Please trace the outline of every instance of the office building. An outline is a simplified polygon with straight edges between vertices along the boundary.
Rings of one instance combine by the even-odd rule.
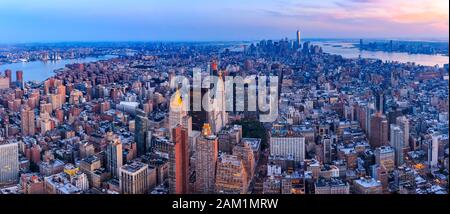
[[[137,145],[137,155],[140,156],[145,154],[147,150],[147,134],[149,123],[149,119],[148,119],[146,114],[143,110],[139,109],[136,110],[137,113],[135,121],[135,141]]]
[[[371,116],[370,127],[371,132],[370,134],[370,138],[369,142],[372,147],[375,148],[388,145],[388,122],[386,118],[386,116],[382,115],[380,111]]]
[[[223,155],[219,157],[217,165],[217,169],[215,187],[216,193],[223,194],[246,194],[248,190],[248,182],[247,173],[243,163],[241,159],[234,155]]]
[[[146,194],[148,191],[148,165],[140,162],[132,162],[121,167],[119,171],[119,177],[120,189],[122,194]]]
[[[172,135],[173,142],[170,143],[169,154],[169,192],[173,194],[188,194],[189,192],[188,186],[189,182],[189,146],[188,131],[180,125],[177,125],[172,131]]]
[[[404,149],[409,149],[409,137],[410,129],[409,120],[406,116],[396,117],[396,125],[398,125],[402,131],[403,132],[403,136],[404,144],[403,143]]]
[[[119,170],[122,166],[123,162],[123,157],[122,144],[119,137],[111,132],[108,132],[106,138],[107,142],[106,155],[106,167],[109,172],[111,172],[112,177],[118,178],[119,174]]]
[[[291,132],[281,130],[277,131],[272,130],[270,138],[270,154],[273,156],[281,156],[287,158],[291,158],[297,162],[303,162],[305,158],[305,138],[298,134]]]
[[[439,143],[440,135],[434,134],[432,136],[431,146],[429,150],[430,151],[429,154],[430,166],[433,167],[437,167],[438,165],[438,160],[439,152],[438,154],[439,148]]]
[[[327,136],[326,136],[322,139],[323,153],[323,163],[327,163],[327,164],[331,163],[332,159],[332,143],[331,139]]]
[[[395,167],[395,153],[394,148],[393,148],[389,146],[383,146],[381,147],[380,147],[375,150],[375,160],[376,164],[381,165],[383,165],[386,169],[389,172],[393,171]]]
[[[247,177],[249,181],[254,177],[256,164],[255,160],[254,153],[250,144],[246,142],[241,142],[233,148],[233,150],[232,154],[238,157],[242,162],[247,173]]]
[[[214,193],[215,185],[215,179],[216,167],[218,155],[218,140],[216,136],[212,134],[211,128],[209,124],[204,124],[201,136],[197,139],[196,146],[195,172],[196,174],[195,189],[197,193],[204,193],[202,194]]]
[[[18,182],[19,176],[19,148],[18,143],[1,143],[0,141],[0,186],[10,184],[15,184]]]
[[[403,140],[404,134],[402,130],[399,126],[392,124],[391,123],[390,130],[390,143],[393,148],[394,148],[395,152],[395,162],[396,166],[400,166],[403,164],[404,160],[404,150],[403,152],[404,146],[404,138]]]

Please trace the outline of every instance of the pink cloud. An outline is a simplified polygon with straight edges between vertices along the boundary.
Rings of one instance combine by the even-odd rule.
[[[449,25],[449,0],[435,0],[431,1],[427,0],[344,0],[336,2],[324,0],[319,3],[315,3],[310,1],[304,2],[291,1],[291,4],[287,4],[279,9],[276,16],[298,20],[303,23],[310,22],[325,22],[328,24],[320,24],[321,27],[332,25],[337,26],[341,29],[351,30],[352,29],[365,29],[369,31],[374,31],[379,30],[384,34],[397,29],[411,29],[404,32],[428,32],[448,37]]]

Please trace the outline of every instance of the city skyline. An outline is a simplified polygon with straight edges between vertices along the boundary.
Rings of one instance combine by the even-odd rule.
[[[4,33],[0,35],[0,43],[90,41],[234,41],[284,38],[288,35],[293,38],[292,29],[301,29],[303,38],[364,38],[441,39],[448,40],[449,24],[448,1],[442,0],[429,2],[422,0],[407,1],[403,0],[392,1],[380,0],[357,0],[323,1],[317,2],[284,0],[270,1],[266,0],[260,1],[252,0],[238,3],[234,0],[225,2],[199,0],[194,3],[172,0],[163,2],[134,0],[125,2],[107,2],[103,0],[92,2],[84,1],[66,1],[44,0],[38,4],[30,1],[5,1],[0,4],[0,27]]]
[[[317,195],[352,194],[396,195],[413,194],[449,194],[449,62],[448,29],[448,1],[404,0],[301,0],[250,0],[243,2],[232,0],[225,2],[198,0],[187,3],[180,0],[155,1],[131,0],[127,2],[42,0],[38,4],[29,0],[18,1],[0,0],[0,153],[0,194],[80,194],[91,195],[118,194],[161,195],[156,199],[145,198],[144,209],[151,207],[192,208],[201,210],[231,208],[270,208],[284,203],[285,197],[272,198],[279,194]],[[260,195],[256,200],[219,195],[247,194]],[[168,203],[159,200],[173,194],[182,196]],[[208,199],[183,197],[187,194],[208,195]],[[146,201],[159,201],[157,206],[147,206]]]

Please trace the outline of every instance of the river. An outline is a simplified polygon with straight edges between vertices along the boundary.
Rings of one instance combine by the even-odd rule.
[[[368,51],[361,51],[353,46],[354,43],[347,42],[327,41],[313,41],[310,43],[321,46],[324,52],[327,53],[340,55],[346,58],[357,58],[361,55],[361,58],[370,58],[379,59],[385,61],[395,61],[405,63],[409,62],[413,62],[416,64],[427,66],[433,66],[438,65],[441,67],[445,64],[449,63],[449,56],[438,55],[416,54],[411,54],[399,52]]]
[[[3,76],[6,69],[12,70],[13,81],[15,81],[16,71],[21,69],[23,72],[23,77],[24,81],[35,81],[40,82],[45,80],[50,77],[55,75],[54,71],[58,69],[63,68],[68,64],[93,62],[101,60],[105,60],[110,59],[117,56],[111,55],[104,55],[106,56],[94,57],[90,57],[75,59],[66,59],[55,61],[48,61],[46,62],[42,61],[22,62],[6,64],[0,65],[0,71]]]

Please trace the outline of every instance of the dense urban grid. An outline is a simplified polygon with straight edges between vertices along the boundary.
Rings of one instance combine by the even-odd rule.
[[[11,50],[9,57],[17,60],[27,56],[31,60],[52,60],[109,54],[116,55],[113,59],[81,64],[71,64],[57,71],[54,76],[40,83],[23,81],[23,71],[6,70],[0,77],[0,193],[41,194],[275,194],[448,194],[449,146],[448,133],[449,85],[449,66],[422,66],[411,63],[384,62],[376,59],[349,59],[323,52],[321,47],[301,40],[299,31],[295,40],[284,39],[277,41],[266,40],[236,48],[236,45],[208,43],[141,43],[87,48],[74,46],[37,48],[21,47],[20,51]],[[263,123],[258,120],[263,112],[251,111],[251,106],[246,105],[244,111],[217,109],[210,111],[185,111],[181,108],[187,100],[178,91],[170,86],[171,80],[180,74],[192,80],[194,68],[201,68],[203,75],[232,76],[279,76],[278,116],[275,122]],[[246,102],[249,97],[245,92],[245,99],[237,102]],[[207,97],[209,101],[217,98]]]

